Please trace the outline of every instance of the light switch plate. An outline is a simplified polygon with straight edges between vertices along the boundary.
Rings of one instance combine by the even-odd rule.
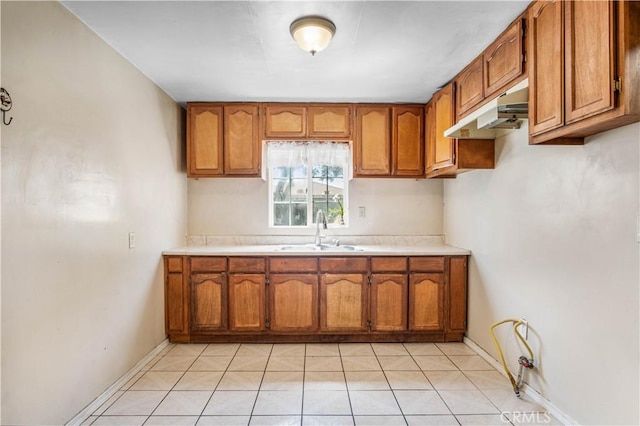
[[[128,239],[129,243],[129,249],[131,249],[135,248],[135,233],[130,231]]]

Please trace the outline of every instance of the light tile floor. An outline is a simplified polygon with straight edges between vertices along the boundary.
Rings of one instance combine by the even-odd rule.
[[[506,378],[463,343],[356,343],[328,344],[171,344],[161,354],[148,364],[85,421],[87,425],[418,425],[471,425],[562,424],[525,395],[520,399],[516,398]]]

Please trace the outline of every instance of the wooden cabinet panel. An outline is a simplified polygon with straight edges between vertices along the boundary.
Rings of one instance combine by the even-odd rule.
[[[387,107],[357,106],[356,113],[355,160],[354,174],[361,176],[384,176],[390,174],[391,160],[391,123],[390,108]]]
[[[423,256],[419,257],[409,257],[409,268],[411,271],[430,272],[435,272],[444,271],[445,267],[445,258],[441,256]]]
[[[524,73],[523,46],[523,36],[522,19],[517,19],[515,23],[512,25],[487,48],[483,54],[484,76],[484,96],[487,98],[504,90],[505,86]]]
[[[318,276],[314,274],[273,274],[270,278],[269,288],[270,300],[270,330],[285,332],[312,332],[318,330]]]
[[[258,176],[260,173],[261,149],[259,131],[259,113],[257,104],[241,104],[237,105],[229,105],[224,107],[224,153],[225,175],[249,175]]]
[[[423,151],[424,143],[424,110],[422,107],[410,106],[396,106],[392,108],[392,116],[393,120],[392,127],[393,131],[392,140],[392,174],[398,176],[420,176],[424,174],[424,155]]]
[[[226,271],[227,267],[227,261],[225,257],[219,257],[204,256],[200,257],[190,257],[190,268],[191,272],[222,272]]]
[[[459,119],[465,115],[475,106],[484,99],[483,59],[481,54],[461,72],[455,80],[456,106],[456,114]]]
[[[442,273],[410,273],[409,278],[409,330],[444,330],[444,278]]]
[[[563,48],[564,41],[563,32],[563,18],[564,2],[557,0],[534,3],[529,12],[529,77],[530,81],[529,94],[529,122],[531,134],[538,134],[562,126],[564,122],[564,71]]]
[[[169,272],[165,269],[165,332],[168,334],[188,334],[189,330],[188,317],[188,300],[186,284],[184,281],[182,272]]]
[[[311,138],[349,138],[351,135],[351,113],[352,107],[348,105],[343,106],[309,106],[307,111],[308,127],[308,136]]]
[[[466,328],[467,294],[467,257],[450,257],[449,284],[449,319],[448,330],[453,331],[465,332]]]
[[[406,274],[394,273],[396,274],[371,274],[371,312],[372,330],[377,331],[399,331],[407,329],[407,283],[408,279]]]
[[[432,170],[450,166],[455,163],[455,140],[444,137],[444,132],[454,124],[454,86],[451,82],[434,95],[433,100],[434,122],[433,122],[435,134],[432,141],[434,145],[433,150],[434,157],[432,163]]]
[[[166,257],[166,266],[167,272],[171,273],[176,272],[182,272],[183,270],[183,258],[181,257]]]
[[[231,274],[228,276],[229,306],[229,329],[235,331],[263,331],[265,328],[265,274]]]
[[[368,272],[368,263],[366,257],[320,257],[319,264],[320,271],[333,272]]]
[[[284,105],[280,104],[272,105],[267,104],[264,108],[264,129],[265,137],[270,138],[279,138],[306,137],[307,133],[306,125],[307,123],[307,107],[299,105]]]
[[[187,118],[188,122],[187,131],[187,169],[188,175],[194,177],[206,175],[222,175],[224,171],[223,166],[223,108],[219,106],[195,105],[188,105],[187,110]]]
[[[265,272],[266,268],[266,259],[263,257],[246,257],[229,257],[229,266],[228,268],[229,272],[233,272],[256,273]]]
[[[191,275],[191,330],[198,331],[225,330],[227,326],[227,313],[226,274],[222,273],[210,274],[205,274],[197,273]]]
[[[403,272],[407,270],[407,257],[371,257],[371,272]]]
[[[565,3],[565,84],[566,90],[565,99],[566,103],[565,114],[565,123],[570,123],[598,113],[612,109],[614,105],[614,33],[614,4],[610,1],[573,1]]]
[[[311,258],[291,257],[271,257],[269,260],[269,268],[270,272],[299,272],[297,273],[306,272],[316,272],[318,269],[318,259],[315,257]]]
[[[321,331],[347,331],[354,332],[366,330],[367,312],[367,296],[364,274],[321,274],[320,279],[321,292],[320,323]]]

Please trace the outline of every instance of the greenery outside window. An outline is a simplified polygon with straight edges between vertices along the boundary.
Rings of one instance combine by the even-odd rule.
[[[320,142],[269,142],[267,146],[269,193],[269,227],[305,227],[314,226],[318,210],[323,210],[327,216],[328,224],[335,227],[348,226],[348,185],[350,157],[350,151],[348,143]]]

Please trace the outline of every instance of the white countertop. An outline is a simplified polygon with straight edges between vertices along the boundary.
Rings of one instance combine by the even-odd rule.
[[[328,244],[323,250],[316,250],[312,248],[308,237],[302,239],[287,237],[280,238],[270,236],[268,237],[188,237],[187,240],[190,244],[183,247],[163,251],[163,255],[216,256],[366,256],[370,255],[379,256],[383,255],[398,256],[460,255],[469,255],[471,251],[445,244],[441,236],[413,237],[409,236],[393,237],[389,236],[379,237],[365,237],[361,236],[347,237],[341,237],[340,247],[334,247]],[[356,250],[345,250],[345,246],[354,246]],[[279,239],[282,243],[273,243]]]

